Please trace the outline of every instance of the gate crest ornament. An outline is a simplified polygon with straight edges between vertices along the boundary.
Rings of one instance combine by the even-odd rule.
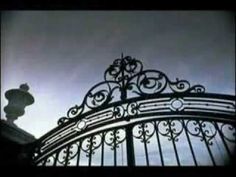
[[[180,80],[176,77],[176,81],[171,81],[163,72],[156,70],[143,70],[143,64],[138,60],[129,56],[123,57],[123,53],[121,58],[115,60],[112,65],[110,65],[104,74],[104,81],[101,82],[92,87],[87,93],[81,105],[80,106],[76,105],[70,109],[67,113],[67,117],[63,117],[59,119],[58,124],[62,124],[67,121],[71,118],[77,117],[85,112],[85,108],[91,109],[97,109],[100,107],[105,106],[113,102],[114,97],[114,93],[117,89],[120,95],[120,100],[124,101],[128,98],[127,93],[131,91],[131,94],[139,96],[144,97],[151,95],[158,95],[164,93],[168,86],[172,93],[205,93],[205,88],[201,85],[197,85],[191,86],[187,80]]]

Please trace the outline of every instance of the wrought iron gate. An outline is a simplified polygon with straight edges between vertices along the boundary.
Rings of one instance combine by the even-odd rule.
[[[57,127],[49,132],[38,140],[32,158],[33,165],[72,166],[145,166],[191,165],[195,166],[204,165],[226,165],[231,162],[235,154],[235,96],[209,93],[205,93],[205,88],[201,85],[197,85],[191,86],[188,81],[176,79],[176,81],[172,81],[162,72],[155,70],[143,70],[143,66],[141,62],[129,56],[123,57],[116,59],[104,73],[104,81],[97,84],[88,91],[81,105],[76,105],[67,111],[67,117],[63,117],[59,119]]]

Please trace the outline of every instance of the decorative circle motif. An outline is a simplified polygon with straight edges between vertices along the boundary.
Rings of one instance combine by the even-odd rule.
[[[119,148],[119,144],[121,144],[126,138],[126,134],[124,129],[116,129],[109,131],[105,133],[105,135],[104,142],[109,146],[111,146],[111,150],[113,150],[117,148]]]
[[[127,105],[127,110],[128,116],[130,116],[138,114],[138,110],[139,106],[136,102],[132,102]]]
[[[167,80],[166,76],[162,72],[153,70],[145,70],[147,71],[140,72],[137,76],[137,82],[136,87],[137,85],[137,90],[132,91],[137,94],[142,96],[155,94],[160,93],[166,88],[167,84]]]
[[[142,71],[142,63],[138,60],[129,56],[126,56],[126,57],[118,59],[115,60],[112,65],[110,65],[108,69],[105,72],[105,80],[108,81],[112,80],[113,81],[122,82],[122,81],[126,82],[128,79],[129,78],[138,73]]]
[[[101,143],[102,143],[102,139],[100,134],[96,134],[86,138],[82,141],[81,150],[85,152],[86,153],[86,157],[90,157],[88,156],[95,154],[95,150],[100,147]]]
[[[153,122],[145,122],[147,123],[136,124],[138,125],[134,126],[133,131],[133,136],[138,139],[140,139],[143,144],[143,142],[146,143],[150,143],[150,141],[149,141],[151,137],[152,137],[155,132],[155,128]]]
[[[125,111],[123,106],[116,106],[118,107],[114,107],[113,113],[115,117],[116,118],[120,118],[124,116],[125,115]]]
[[[177,99],[179,98],[172,100],[171,105],[172,110],[177,111],[181,110],[183,107],[183,100],[181,99]]]
[[[79,130],[84,129],[86,126],[86,122],[84,120],[80,120],[82,121],[78,122],[77,127]]]
[[[222,125],[220,127],[221,132],[223,133],[223,137],[230,142],[234,143],[236,139],[236,130],[234,126],[230,124],[224,123],[222,123]]]

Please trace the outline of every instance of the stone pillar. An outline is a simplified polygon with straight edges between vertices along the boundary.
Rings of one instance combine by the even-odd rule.
[[[34,103],[34,99],[32,95],[28,92],[29,88],[28,84],[23,84],[17,89],[13,89],[6,91],[5,95],[9,102],[7,106],[4,109],[6,116],[7,120],[1,120],[1,152],[0,150],[1,158],[1,165],[29,165],[31,161],[30,162],[31,156],[31,151],[34,146],[33,145],[36,140],[34,136],[15,125],[14,122],[17,118],[21,116],[25,113],[24,109],[25,107]]]

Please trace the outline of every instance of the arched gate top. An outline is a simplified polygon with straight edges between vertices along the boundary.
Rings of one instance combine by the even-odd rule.
[[[176,81],[171,81],[163,72],[156,70],[143,70],[143,64],[138,60],[129,56],[123,57],[123,53],[121,58],[114,60],[113,64],[108,67],[104,74],[104,81],[101,82],[95,85],[89,90],[85,96],[81,105],[80,106],[76,105],[68,110],[67,117],[63,117],[59,119],[58,124],[62,124],[73,118],[77,117],[82,114],[87,110],[100,109],[105,106],[115,101],[124,101],[136,96],[144,98],[150,96],[157,96],[167,92],[175,94],[190,93],[205,93],[205,88],[201,85],[197,85],[191,86],[187,80],[180,80],[176,77]]]

